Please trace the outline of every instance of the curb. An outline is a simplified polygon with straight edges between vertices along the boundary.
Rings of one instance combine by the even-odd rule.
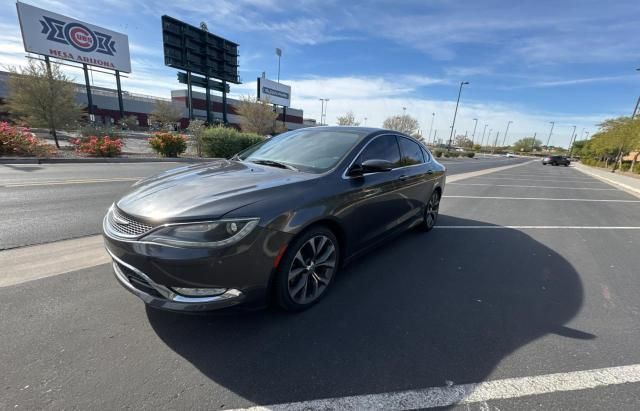
[[[73,163],[79,164],[86,163],[135,163],[168,162],[183,162],[187,163],[196,162],[205,162],[215,160],[212,158],[183,158],[179,157],[175,158],[30,158],[10,157],[8,158],[0,158],[0,164],[50,164]]]
[[[639,198],[640,198],[640,189],[635,188],[628,185],[600,175],[592,172],[586,169],[584,165],[581,164],[574,167],[581,172],[590,176],[601,180],[611,185]]]

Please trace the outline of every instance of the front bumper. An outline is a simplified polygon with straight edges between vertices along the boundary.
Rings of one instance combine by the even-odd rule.
[[[244,296],[241,291],[234,289],[230,289],[219,295],[208,297],[188,297],[177,294],[167,287],[158,284],[149,278],[146,274],[116,257],[107,249],[113,260],[112,266],[116,278],[121,285],[127,290],[141,299],[151,307],[173,311],[184,311],[188,312],[209,311],[232,306],[240,303],[244,300]]]
[[[229,247],[217,249],[197,249],[173,247],[146,242],[142,239],[136,240],[116,238],[110,235],[104,230],[105,247],[113,260],[113,269],[118,282],[129,291],[143,300],[146,304],[158,308],[175,311],[209,311],[241,304],[245,305],[262,306],[267,305],[272,273],[274,272],[274,262],[281,248],[290,241],[292,235],[258,226],[246,238]],[[226,290],[222,294],[204,297],[192,297],[178,294],[173,290],[178,287],[193,288],[221,288]]]

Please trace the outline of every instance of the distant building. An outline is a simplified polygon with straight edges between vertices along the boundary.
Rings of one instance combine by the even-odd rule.
[[[316,119],[306,118],[304,118],[303,121],[303,125],[306,127],[313,127],[318,125]]]
[[[149,115],[153,112],[155,105],[158,101],[173,102],[182,112],[180,124],[184,129],[188,124],[187,89],[171,91],[171,98],[167,98],[131,93],[123,90],[123,103],[125,116],[137,116],[139,126],[144,127],[149,126]],[[103,124],[115,124],[120,118],[117,94],[115,89],[91,86],[94,118],[95,122]],[[303,109],[286,108],[286,120],[282,108],[278,107],[278,121],[285,121],[287,129],[291,130],[303,127]],[[192,92],[192,100],[194,108],[194,117],[199,119],[206,120],[206,105],[205,94],[200,92]],[[241,117],[236,112],[235,107],[239,104],[239,100],[227,98],[227,117],[229,125],[239,127],[241,122]],[[211,109],[214,122],[222,122],[223,117],[222,110],[222,97],[217,95],[211,95]],[[8,97],[8,81],[10,73],[0,71],[0,104]],[[88,106],[85,84],[76,84],[76,101],[83,106]],[[0,118],[8,118],[7,113],[3,111],[0,105]]]

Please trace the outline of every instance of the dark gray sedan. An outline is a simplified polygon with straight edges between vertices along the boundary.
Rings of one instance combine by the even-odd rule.
[[[313,305],[326,293],[342,265],[385,240],[412,227],[429,231],[436,223],[440,201],[445,183],[445,168],[435,160],[427,148],[413,138],[393,131],[354,127],[313,127],[284,133],[250,148],[228,160],[220,160],[174,169],[137,182],[127,194],[110,208],[103,223],[106,248],[112,258],[116,277],[123,286],[151,306],[176,311],[206,311],[240,304],[262,306],[274,301],[286,310],[301,310]]]

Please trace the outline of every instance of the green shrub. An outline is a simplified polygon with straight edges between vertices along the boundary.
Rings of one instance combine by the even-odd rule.
[[[466,152],[464,153],[463,154],[463,155],[469,158],[473,158],[475,156],[475,152]]]
[[[118,131],[114,128],[110,126],[103,126],[95,124],[88,124],[81,127],[79,131],[82,137],[103,136],[108,137],[111,139],[117,139],[122,137],[122,133]]]
[[[443,151],[441,150],[435,150],[433,153],[435,157],[440,158],[442,157],[443,153]]]
[[[229,127],[218,126],[209,128],[204,130],[202,139],[204,152],[207,157],[229,158],[247,148],[263,141],[265,137],[252,133],[244,133]]]
[[[169,132],[160,132],[154,133],[154,137],[147,139],[152,149],[163,156],[168,157],[177,157],[187,149],[187,140],[185,136]]]
[[[623,161],[620,168],[621,171],[625,171],[625,172],[630,170],[631,166],[631,162],[629,161]]]

